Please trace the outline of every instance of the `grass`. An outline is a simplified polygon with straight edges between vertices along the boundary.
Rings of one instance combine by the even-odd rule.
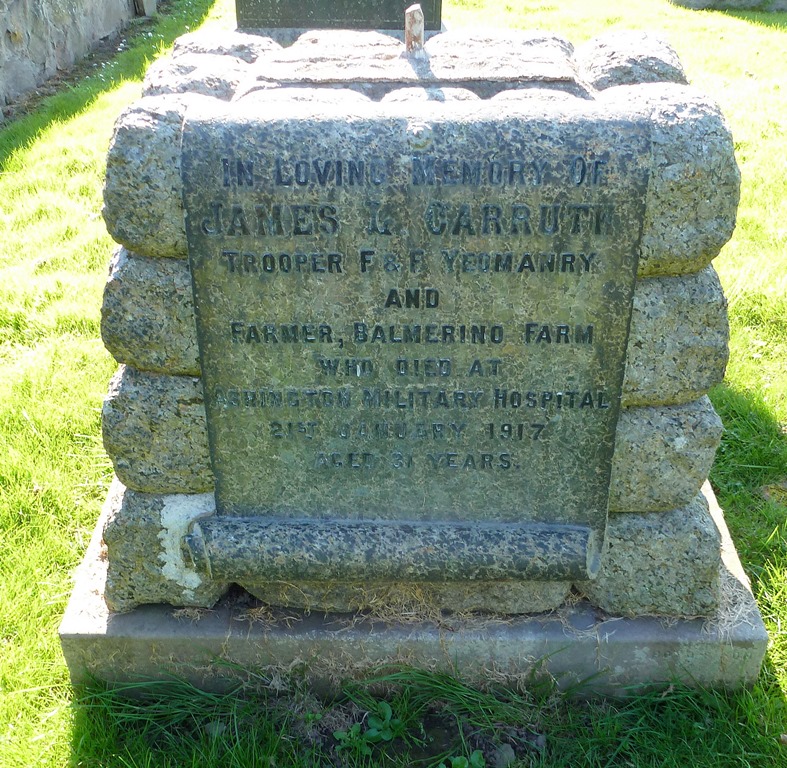
[[[99,341],[99,306],[111,244],[99,215],[104,159],[114,120],[121,109],[138,96],[145,67],[179,35],[203,22],[231,26],[231,0],[173,0],[154,23],[141,24],[111,60],[88,62],[80,78],[0,128],[0,594],[0,766],[274,766],[363,765],[460,764],[478,749],[490,756],[506,742],[526,766],[765,766],[787,764],[787,749],[779,739],[787,730],[787,350],[787,224],[787,14],[694,12],[657,0],[542,3],[446,0],[444,15],[450,26],[535,27],[557,31],[577,44],[610,28],[631,27],[660,30],[677,48],[692,81],[720,103],[733,129],[743,183],[738,229],[715,263],[730,301],[731,360],[725,382],[711,394],[727,430],[711,475],[771,635],[767,661],[753,690],[731,693],[674,688],[621,701],[575,703],[542,688],[477,691],[454,678],[404,670],[388,672],[368,686],[349,688],[337,702],[319,702],[304,691],[221,696],[196,691],[179,682],[137,689],[134,700],[103,689],[75,693],[70,687],[55,632],[70,590],[70,574],[83,553],[112,473],[101,447],[99,409],[114,364]],[[373,716],[383,723],[390,741],[368,735]]]

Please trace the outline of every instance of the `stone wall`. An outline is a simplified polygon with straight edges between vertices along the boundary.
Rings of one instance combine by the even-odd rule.
[[[0,17],[2,21],[0,32],[0,104],[10,103],[60,71],[69,68],[103,38],[117,33],[134,14],[134,0],[3,0],[0,4]]]
[[[119,480],[105,537],[109,558],[106,602],[117,611],[147,602],[210,606],[228,585],[205,582],[185,561],[178,544],[191,522],[215,509],[185,236],[179,163],[182,123],[189,104],[245,99],[254,110],[268,99],[298,101],[488,100],[594,100],[610,106],[624,102],[651,122],[650,177],[611,486],[607,546],[600,575],[593,583],[542,582],[478,592],[480,606],[453,592],[449,605],[509,613],[542,611],[558,606],[573,588],[615,615],[711,616],[720,602],[720,536],[701,491],[721,436],[721,423],[705,393],[723,378],[727,357],[726,302],[711,262],[733,231],[740,182],[729,131],[717,107],[688,85],[676,55],[663,41],[636,32],[600,37],[575,51],[568,42],[545,34],[501,49],[488,84],[478,74],[490,60],[487,39],[441,35],[427,43],[432,71],[445,80],[431,88],[371,72],[368,62],[374,58],[381,68],[399,66],[401,43],[376,34],[354,35],[352,47],[333,36],[311,32],[286,51],[267,38],[230,33],[225,38],[188,35],[176,45],[173,57],[150,68],[143,99],[120,116],[108,160],[104,215],[110,232],[121,245],[113,260],[104,298],[102,332],[106,345],[121,365],[104,407],[104,441]],[[383,601],[394,585],[367,585],[360,596],[350,586],[303,583],[288,592],[281,583],[255,595],[271,602],[306,608],[358,609],[370,599]],[[337,64],[328,88],[315,85],[310,67],[317,60],[323,68]],[[305,77],[299,87],[275,87],[277,66]],[[446,602],[437,591],[430,596],[440,607]]]

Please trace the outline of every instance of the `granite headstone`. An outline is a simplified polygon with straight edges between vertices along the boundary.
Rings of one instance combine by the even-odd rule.
[[[319,30],[291,34],[288,48],[264,34],[188,34],[146,78],[143,98],[120,116],[108,157],[104,217],[120,247],[112,261],[102,314],[102,338],[121,365],[103,407],[104,444],[117,474],[60,633],[74,680],[180,674],[208,688],[245,676],[243,669],[301,670],[315,686],[395,662],[455,671],[480,682],[530,674],[539,666],[568,684],[592,676],[594,689],[622,693],[632,684],[679,679],[694,683],[740,685],[755,677],[768,639],[706,478],[722,428],[706,392],[724,376],[728,334],[725,299],[711,262],[733,230],[740,181],[729,130],[717,106],[690,86],[670,45],[650,35],[616,32],[575,48],[555,34],[436,34],[413,56],[395,36],[374,32]],[[242,621],[252,609],[299,619],[253,628]],[[187,628],[177,621],[184,611],[201,618]]]
[[[227,541],[244,541],[234,555],[256,563],[256,578],[469,580],[495,578],[592,579],[600,563],[647,179],[648,130],[636,119],[606,119],[596,110],[557,107],[540,116],[466,102],[416,111],[411,103],[356,108],[350,121],[343,108],[286,107],[251,115],[238,108],[188,119],[183,140],[184,199],[218,515],[247,518],[241,523],[202,523],[190,542],[196,555],[208,552],[228,562]],[[276,540],[274,568],[263,541]],[[230,566],[223,577],[240,581]]]
[[[236,0],[236,11],[237,23],[240,30],[276,28],[342,29],[383,29],[402,30],[404,11],[411,3],[407,0]],[[422,0],[421,4],[425,19],[425,28],[429,30],[439,30],[441,25],[441,12],[442,0]]]

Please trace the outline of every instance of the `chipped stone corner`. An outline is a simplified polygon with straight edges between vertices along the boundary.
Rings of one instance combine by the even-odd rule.
[[[105,596],[108,608],[116,612],[124,612],[143,604],[161,603],[181,606],[210,607],[225,593],[229,585],[205,581],[182,555],[181,543],[192,521],[215,512],[214,494],[170,495],[153,496],[132,491],[116,479],[108,495],[106,523],[103,530],[103,540],[106,547],[108,566]]]

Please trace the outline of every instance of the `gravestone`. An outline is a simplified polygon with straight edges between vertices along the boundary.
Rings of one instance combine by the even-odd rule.
[[[389,29],[401,31],[404,11],[411,3],[404,0],[337,0],[259,0],[236,0],[236,12],[238,28],[242,30],[277,28],[311,28]],[[429,30],[439,30],[441,25],[441,10],[442,0],[426,0],[421,3],[425,19],[425,28]]]
[[[729,132],[717,107],[689,86],[675,53],[661,40],[634,33],[597,39],[577,50],[553,34],[436,35],[414,57],[394,38],[375,33],[306,32],[290,47],[242,32],[180,39],[172,58],[150,69],[143,98],[120,117],[108,159],[104,215],[120,248],[113,258],[103,306],[102,335],[120,364],[104,408],[104,441],[117,475],[60,634],[75,682],[88,674],[111,680],[172,673],[213,688],[253,667],[286,670],[296,663],[316,686],[398,662],[459,671],[472,680],[527,674],[538,664],[566,685],[593,675],[595,690],[618,693],[631,684],[667,681],[739,685],[755,678],[768,640],[706,477],[722,430],[705,392],[723,376],[727,355],[726,304],[711,261],[733,230],[739,183]],[[249,605],[290,619],[259,627],[248,623]],[[178,623],[185,610],[199,621]]]
[[[508,578],[562,581],[595,577],[606,527],[609,482],[647,181],[645,126],[562,109],[534,118],[466,102],[430,110],[401,101],[384,111],[370,103],[348,124],[341,105],[293,115],[289,104],[248,120],[240,108],[218,122],[212,112],[188,121],[184,130],[182,166],[189,250],[218,516],[241,519],[201,523],[189,540],[195,558],[211,553],[201,568],[251,589],[235,569],[266,581],[498,580]],[[269,559],[264,541],[276,537],[276,564]],[[319,539],[320,555],[303,555]]]
[[[677,5],[691,9],[704,10],[708,9],[726,11],[759,11],[770,12],[787,11],[787,0],[671,0]]]

